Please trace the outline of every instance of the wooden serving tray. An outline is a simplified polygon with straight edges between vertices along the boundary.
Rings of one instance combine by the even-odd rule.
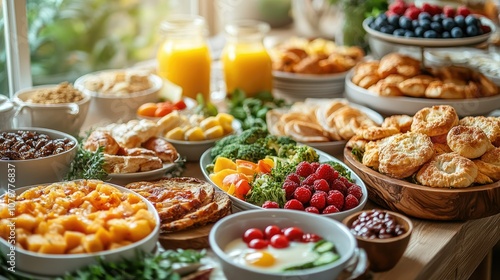
[[[466,220],[483,218],[500,213],[500,181],[490,184],[460,189],[434,188],[415,184],[405,181],[389,177],[363,165],[352,154],[350,148],[344,148],[344,160],[346,164],[358,174],[365,183],[367,188],[370,199],[381,206],[413,217],[432,220]]]

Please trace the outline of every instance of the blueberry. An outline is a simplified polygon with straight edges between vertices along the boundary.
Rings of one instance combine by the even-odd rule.
[[[442,14],[437,14],[433,16],[432,15],[432,20],[433,22],[437,22],[441,23],[443,19],[444,18]]]
[[[430,20],[422,19],[424,20],[419,20],[419,24],[421,28],[422,27],[425,31],[431,29],[431,22]]]
[[[392,34],[394,31],[394,27],[390,25],[387,25],[380,28],[381,33],[382,32],[388,34]]]
[[[409,17],[403,16],[401,18],[400,16],[399,22],[399,26],[404,29],[411,29],[412,27],[412,23],[411,19],[407,18]]]
[[[414,32],[413,31],[409,31],[409,30],[405,32],[404,35],[406,37],[416,37]]]
[[[400,22],[399,24],[400,19],[399,15],[393,15],[388,18],[388,23],[394,27],[395,28],[399,28],[400,24]]]
[[[381,13],[376,17],[379,18],[380,18],[384,20],[387,20],[388,18],[386,14],[382,12],[383,13]]]
[[[443,30],[443,29],[442,25],[438,22],[431,22],[431,29],[437,32],[438,34],[442,32]]]
[[[474,25],[471,25],[466,28],[466,34],[471,37],[474,36],[480,35],[479,34],[478,28]]]
[[[461,28],[459,27],[455,27],[451,30],[451,34],[452,38],[462,38],[463,36],[463,32]]]
[[[444,30],[449,31],[451,31],[456,25],[454,20],[450,18],[446,18],[442,20],[442,25],[444,29]]]
[[[423,37],[426,38],[438,38],[438,33],[436,31],[432,30],[427,30],[426,32],[425,30]]]
[[[393,35],[396,36],[404,36],[405,32],[405,30],[400,28],[395,30],[394,29]]]
[[[425,31],[422,27],[419,27],[415,28],[414,32],[416,37],[423,37],[423,35]]]
[[[454,20],[457,26],[461,28],[465,28],[466,24],[465,23],[465,18],[461,15],[459,15],[455,17]]]
[[[474,16],[472,15],[468,15],[465,19],[465,24],[468,25],[477,25],[479,23],[478,19]]]
[[[450,32],[446,31],[445,31],[441,33],[441,37],[446,39],[451,38],[451,36]]]
[[[425,12],[421,12],[418,16],[418,19],[421,20],[429,20],[430,22],[431,18],[431,17],[429,13]]]
[[[375,20],[374,24],[375,28],[375,29],[380,31],[382,27],[389,25],[389,24],[386,17],[385,18],[379,17],[378,16]]]
[[[412,25],[414,31],[415,29],[415,28],[419,27],[419,21],[415,19],[416,20],[412,20]]]
[[[372,16],[368,17],[366,20],[366,24],[371,27],[375,20],[376,19]]]

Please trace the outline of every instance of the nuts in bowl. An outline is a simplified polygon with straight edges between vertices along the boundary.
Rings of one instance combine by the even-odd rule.
[[[88,180],[55,183],[31,187],[20,188],[3,196],[0,205],[0,249],[5,254],[15,243],[16,251],[16,259],[20,271],[46,276],[62,276],[66,272],[97,262],[98,256],[103,256],[109,261],[134,256],[136,250],[150,252],[155,247],[159,230],[159,217],[153,206],[145,199],[135,193],[124,188],[99,181]],[[15,224],[15,240],[13,240],[10,225],[13,220]],[[8,204],[15,201],[15,208],[11,209]]]

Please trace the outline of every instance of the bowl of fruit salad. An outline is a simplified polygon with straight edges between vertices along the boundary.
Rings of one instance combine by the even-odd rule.
[[[355,238],[346,226],[339,222],[325,217],[305,212],[289,211],[282,209],[272,209],[270,210],[255,210],[245,211],[230,215],[219,221],[214,225],[209,235],[209,242],[212,250],[220,261],[225,276],[229,279],[251,280],[300,279],[330,280],[336,278],[346,266],[348,262],[354,255],[356,244]]]

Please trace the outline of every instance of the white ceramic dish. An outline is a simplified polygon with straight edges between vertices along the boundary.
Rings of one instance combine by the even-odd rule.
[[[77,152],[78,142],[76,138],[68,134],[62,132],[44,128],[26,127],[0,131],[3,132],[31,131],[48,135],[52,139],[60,139],[67,138],[74,142],[75,146],[69,150],[59,154],[35,159],[19,160],[0,160],[0,195],[2,189],[7,190],[9,184],[17,188],[31,185],[62,181],[69,171],[71,163],[75,157]],[[14,181],[9,181],[9,173],[16,175]]]
[[[108,174],[109,178],[109,182],[119,185],[125,185],[132,182],[145,181],[151,181],[161,179],[167,172],[175,167],[176,163],[164,163],[162,168],[157,169],[149,171],[142,172],[128,173],[124,173],[120,174],[116,173]]]
[[[288,81],[292,81],[304,83],[331,83],[331,82],[344,79],[348,71],[339,73],[331,74],[316,75],[312,74],[300,74],[281,71],[273,71],[273,77],[281,80]]]
[[[479,44],[487,41],[491,35],[495,33],[496,27],[494,23],[490,20],[484,17],[479,17],[483,25],[487,25],[491,28],[491,32],[477,36],[471,37],[447,39],[438,38],[434,39],[422,38],[410,38],[394,36],[393,35],[380,32],[373,29],[368,26],[368,21],[366,18],[363,22],[363,27],[368,34],[372,36],[387,42],[404,45],[424,47],[454,47]]]
[[[338,163],[350,171],[351,178],[354,180],[354,183],[360,186],[362,190],[363,195],[360,201],[358,206],[352,209],[335,213],[329,214],[320,214],[322,216],[334,219],[338,221],[342,221],[346,217],[355,212],[362,210],[367,202],[368,198],[368,194],[367,189],[364,183],[359,176],[346,165],[341,161],[334,157],[322,151],[316,150],[319,156],[319,162],[332,161]],[[214,185],[218,190],[223,191],[213,183],[210,178],[209,174],[206,170],[206,166],[212,163],[212,158],[210,155],[211,148],[201,155],[200,162],[200,168],[206,180]],[[239,211],[255,209],[263,209],[258,206],[242,200],[231,195],[229,196],[233,203],[233,209]]]
[[[367,106],[383,114],[391,115],[392,114],[402,114],[413,115],[422,108],[437,105],[449,105],[454,107],[460,117],[479,115],[486,115],[500,107],[500,94],[495,96],[472,99],[439,99],[423,98],[401,97],[382,97],[356,85],[351,81],[352,75],[352,71],[346,78],[346,84],[345,95],[348,100],[352,102]]]
[[[295,211],[290,211],[282,209],[261,209],[242,212],[230,215],[217,222],[209,233],[209,242],[212,249],[215,254],[220,261],[222,268],[227,279],[250,280],[285,280],[300,279],[331,280],[336,278],[346,266],[349,260],[354,256],[354,252],[357,245],[354,237],[346,226],[337,221],[326,218],[326,217],[305,212]],[[269,225],[275,225],[282,227],[298,226],[306,232],[314,233],[335,244],[336,249],[340,255],[340,259],[330,264],[309,269],[284,272],[266,272],[236,263],[223,251],[229,242],[235,239],[240,238],[246,229],[253,227],[264,228]]]
[[[146,199],[141,196],[139,196],[143,202],[147,204],[148,210],[154,215],[156,222],[156,227],[148,236],[135,243],[112,250],[104,251],[96,253],[82,254],[42,254],[33,252],[20,248],[16,248],[16,270],[35,275],[51,277],[62,276],[67,272],[75,271],[80,268],[97,262],[98,257],[103,257],[107,260],[112,261],[116,261],[125,258],[134,257],[137,250],[148,252],[153,252],[158,240],[160,224],[160,218],[154,206]],[[10,251],[10,244],[5,240],[0,237],[0,252],[5,255]],[[16,195],[35,186],[30,186],[16,189]],[[112,186],[123,192],[129,193],[133,191],[116,185]]]

